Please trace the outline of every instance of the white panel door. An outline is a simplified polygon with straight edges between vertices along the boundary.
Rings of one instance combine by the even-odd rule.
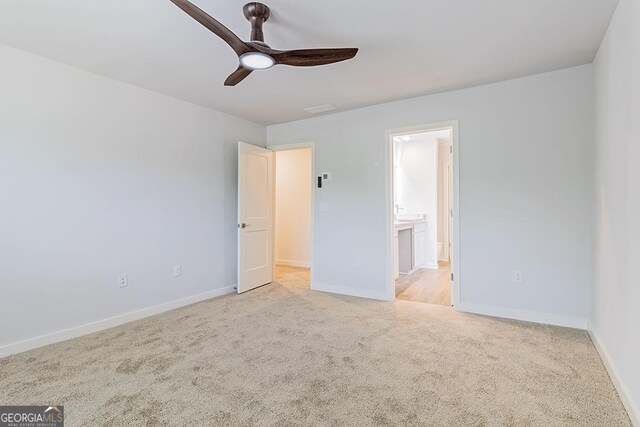
[[[273,281],[273,262],[272,258],[273,240],[273,155],[271,150],[243,143],[239,143],[238,191],[238,294],[269,283]]]

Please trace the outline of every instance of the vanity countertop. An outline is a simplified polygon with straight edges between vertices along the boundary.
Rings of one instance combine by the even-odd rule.
[[[416,224],[425,223],[427,219],[421,218],[423,219],[405,220],[396,220],[394,223],[394,227],[396,230],[400,230],[407,229],[412,227]]]

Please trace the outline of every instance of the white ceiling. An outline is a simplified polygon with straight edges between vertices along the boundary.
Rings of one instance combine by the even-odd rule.
[[[266,42],[275,48],[357,47],[361,50],[354,60],[327,66],[308,68],[277,66],[267,71],[255,72],[236,87],[223,87],[224,79],[237,67],[237,57],[227,45],[167,0],[1,0],[0,5],[0,43],[38,54],[96,73],[265,124],[270,124],[310,117],[302,108],[326,104],[345,110],[392,100],[483,84],[592,62],[618,0],[410,0],[387,1],[341,0],[305,1],[293,0],[265,0],[272,10],[271,18],[264,26]],[[243,0],[193,0],[245,40],[250,28],[242,13]]]

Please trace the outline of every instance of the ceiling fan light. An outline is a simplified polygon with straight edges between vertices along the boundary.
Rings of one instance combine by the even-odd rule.
[[[275,60],[271,56],[258,52],[249,52],[240,56],[240,62],[242,65],[244,67],[251,70],[262,70],[270,68],[275,64]]]

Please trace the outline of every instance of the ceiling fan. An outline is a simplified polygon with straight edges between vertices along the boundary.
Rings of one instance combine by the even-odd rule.
[[[262,28],[263,23],[267,21],[270,15],[270,10],[266,5],[256,2],[247,3],[243,8],[244,15],[251,24],[251,39],[248,43],[242,40],[221,23],[187,0],[170,0],[176,5],[193,18],[229,44],[239,57],[240,65],[225,81],[225,86],[234,86],[247,77],[252,71],[268,69],[275,65],[306,66],[315,66],[335,63],[353,58],[358,52],[358,48],[336,48],[291,50],[287,51],[272,49],[265,43]]]

